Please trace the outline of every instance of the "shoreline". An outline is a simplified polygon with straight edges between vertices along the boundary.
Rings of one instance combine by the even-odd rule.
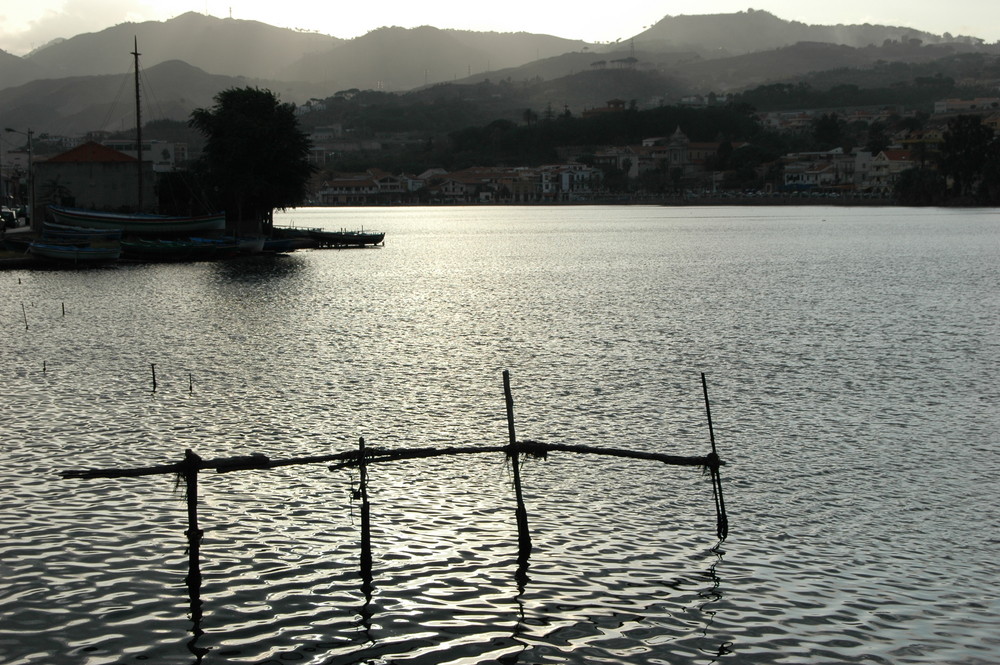
[[[707,206],[746,206],[750,207],[771,206],[824,206],[877,207],[914,207],[904,205],[891,198],[870,198],[850,196],[797,196],[775,195],[728,196],[716,195],[710,196],[668,197],[656,196],[611,197],[582,200],[555,201],[445,201],[409,202],[398,200],[380,202],[310,203],[295,207],[302,208],[426,207],[510,207],[571,206],[656,205],[668,207]],[[975,206],[943,206],[948,207],[963,208]]]

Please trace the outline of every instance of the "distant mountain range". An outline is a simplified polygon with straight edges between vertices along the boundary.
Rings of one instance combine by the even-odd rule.
[[[919,62],[966,52],[997,52],[997,48],[972,37],[940,36],[899,27],[865,25],[815,26],[782,20],[766,12],[752,10],[732,14],[666,17],[634,38],[612,44],[591,44],[545,35],[522,33],[486,33],[432,28],[382,28],[350,40],[247,21],[188,13],[164,22],[129,23],[51,43],[21,58],[0,50],[0,116],[6,126],[27,126],[52,133],[77,134],[94,129],[119,129],[115,106],[125,115],[129,102],[122,102],[122,82],[132,63],[133,38],[138,40],[147,101],[157,118],[186,119],[193,108],[210,105],[215,94],[226,87],[250,85],[272,89],[285,101],[301,103],[353,88],[406,91],[444,82],[551,80],[567,107],[602,106],[607,99],[587,96],[608,93],[610,88],[568,90],[575,85],[587,86],[583,71],[625,69],[655,74],[643,78],[658,87],[637,96],[641,99],[671,99],[685,94],[730,91],[828,69],[868,67],[879,61]],[[635,98],[636,77],[627,77],[631,98]]]
[[[863,48],[882,45],[886,40],[899,41],[920,40],[927,44],[963,42],[969,44],[979,44],[983,41],[972,37],[946,35],[942,36],[907,28],[865,24],[828,26],[812,25],[781,19],[767,12],[750,9],[740,13],[708,15],[668,16],[634,38],[635,42],[650,50],[691,50],[707,56],[725,57],[786,47],[801,42],[818,42]]]

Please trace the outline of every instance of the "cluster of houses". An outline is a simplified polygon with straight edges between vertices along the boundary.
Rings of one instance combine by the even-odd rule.
[[[661,190],[714,193],[723,179],[724,159],[720,151],[733,152],[748,145],[740,142],[727,143],[691,141],[680,126],[670,136],[646,138],[640,145],[609,146],[583,158],[541,167],[477,167],[454,172],[432,169],[418,175],[394,175],[375,170],[340,175],[323,183],[315,198],[318,204],[329,205],[360,205],[372,203],[413,202],[461,203],[470,202],[569,202],[595,200],[609,195],[605,174],[614,172],[639,182],[645,174],[658,173]],[[985,124],[1000,134],[1000,98],[979,98],[971,100],[949,99],[935,103],[936,123],[921,133],[905,131],[891,138],[891,147],[876,153],[862,150],[847,152],[840,148],[823,152],[802,152],[785,155],[778,164],[760,167],[758,190],[773,193],[812,192],[890,196],[901,173],[914,167],[932,166],[944,140],[946,118],[963,113],[980,113]],[[819,111],[762,113],[762,124],[780,131],[801,131],[810,128]],[[848,123],[888,123],[900,110],[892,108],[845,109],[840,115]],[[317,153],[345,148],[343,133],[333,132],[339,143],[328,144],[329,130],[313,136]],[[594,110],[604,113],[624,110],[624,102],[613,100],[604,108]]]
[[[344,174],[325,182],[316,195],[316,202],[322,205],[353,205],[418,202],[447,203],[498,203],[569,202],[590,200],[602,191],[603,171],[580,164],[564,164],[538,167],[477,167],[451,172],[440,169],[430,169],[417,176],[394,175],[373,169],[364,173]]]
[[[947,100],[937,104],[943,109],[936,122],[919,131],[903,131],[891,138],[891,146],[877,153],[858,151],[847,153],[840,149],[817,153],[794,153],[783,157],[781,187],[786,191],[860,192],[886,196],[892,192],[901,173],[913,168],[934,168],[945,142],[946,118],[965,112],[974,112],[977,103],[981,112],[982,124],[990,128],[995,134],[1000,135],[1000,99],[983,100]]]
[[[393,174],[373,169],[361,173],[339,174],[318,185],[312,202],[319,205],[354,205],[408,203],[534,203],[585,202],[609,197],[609,173],[641,183],[652,173],[660,191],[715,193],[725,167],[725,157],[748,144],[691,141],[680,126],[669,136],[647,138],[638,145],[606,147],[586,156],[567,156],[565,163],[531,167],[475,167],[452,172],[434,168],[417,175]],[[757,189],[764,192],[812,192],[890,195],[902,171],[933,163],[944,141],[945,120],[952,114],[979,112],[985,125],[1000,133],[1000,98],[967,100],[943,100],[937,104],[940,116],[922,132],[904,132],[891,138],[891,148],[877,152],[835,150],[784,155],[779,163],[759,167]],[[133,167],[121,168],[139,154],[133,142],[87,140],[61,154],[33,160],[29,150],[4,150],[0,156],[2,196],[6,205],[27,195],[26,174],[32,169],[39,189],[36,200],[59,199],[61,203],[86,207],[115,208],[125,200]],[[148,161],[150,174],[146,187],[152,185],[154,172],[171,171],[188,159],[185,144],[150,141],[143,148],[144,163]],[[376,147],[351,139],[340,127],[318,128],[312,137],[316,162],[331,151],[370,150]],[[817,112],[772,113],[761,117],[765,125],[788,130],[807,126]],[[887,119],[892,109],[860,110],[849,117],[868,122]],[[624,106],[613,101],[601,112],[611,112]]]
[[[605,197],[609,194],[605,177],[608,172],[617,172],[633,180],[650,171],[673,174],[677,184],[691,184],[709,174],[722,144],[718,142],[694,142],[678,127],[671,136],[650,138],[635,146],[608,147],[587,156],[585,164],[577,161],[534,167],[475,167],[452,172],[434,168],[416,176],[394,175],[375,170],[352,174],[343,174],[325,182],[317,194],[317,202],[323,205],[361,205],[365,204],[421,201],[439,203],[506,203],[583,202]],[[747,144],[735,143],[733,149]]]
[[[891,195],[900,174],[907,170],[921,165],[913,151],[904,149],[886,149],[876,154],[866,151],[846,153],[840,148],[825,152],[797,153],[786,155],[782,176],[782,189],[787,192],[806,191],[837,193],[866,193],[883,196]]]
[[[436,168],[415,176],[391,174],[375,170],[352,174],[342,174],[323,183],[316,200],[321,205],[357,205],[400,202],[477,203],[582,202],[608,197],[606,173],[617,172],[636,182],[651,171],[660,174],[661,191],[715,193],[722,179],[720,150],[737,151],[748,143],[693,142],[679,126],[670,136],[649,138],[637,145],[604,148],[587,157],[586,164],[573,162],[535,167],[477,167],[450,173]],[[885,197],[891,195],[902,172],[915,167],[932,166],[944,142],[944,125],[917,132],[903,132],[892,138],[892,146],[876,153],[862,150],[847,152],[840,148],[821,152],[801,152],[784,155],[778,164],[759,167],[757,191],[790,194],[807,192]],[[985,118],[983,122],[1000,134],[1000,112]]]
[[[607,197],[606,174],[614,171],[634,180],[649,171],[673,172],[679,176],[676,180],[690,183],[708,172],[721,146],[720,142],[692,143],[679,126],[671,136],[650,138],[636,146],[608,147],[587,156],[585,160],[534,167],[477,167],[451,172],[440,169],[431,169],[419,175],[394,175],[375,170],[352,174],[342,174],[323,183],[315,198],[321,205],[354,205],[416,201],[440,203],[511,203],[582,202]],[[734,148],[746,145],[738,142]]]

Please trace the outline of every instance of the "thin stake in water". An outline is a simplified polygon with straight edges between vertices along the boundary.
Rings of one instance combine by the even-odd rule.
[[[717,533],[720,540],[725,540],[728,534],[728,518],[726,513],[722,489],[720,467],[720,461],[717,453],[710,405],[705,374],[701,372],[701,378],[709,430],[712,451],[709,456],[709,468],[711,475],[715,502],[717,513]]]
[[[517,444],[514,421],[513,400],[510,383],[509,370],[503,370],[503,378],[510,449],[507,455],[512,467],[516,504],[516,521],[518,529],[519,553],[518,558],[522,563],[526,563],[532,549],[532,545],[523,497],[520,473],[520,454],[517,448]]]
[[[358,494],[361,501],[361,540],[360,571],[363,582],[369,585],[373,582],[372,569],[373,560],[371,546],[370,507],[367,486],[367,465],[365,443],[365,439],[360,436],[358,454],[359,482]]]

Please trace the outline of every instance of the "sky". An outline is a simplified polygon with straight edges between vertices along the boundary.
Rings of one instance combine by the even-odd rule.
[[[56,38],[68,38],[85,32],[96,32],[121,23],[163,20],[191,11],[223,18],[256,20],[280,27],[307,30],[349,39],[383,26],[415,27],[420,25],[481,31],[542,33],[595,43],[627,39],[667,16],[740,12],[750,8],[767,11],[783,19],[821,25],[873,23],[912,28],[936,34],[968,35],[981,38],[990,43],[1000,41],[1000,2],[993,0],[835,0],[828,2],[804,2],[800,0],[619,0],[599,3],[594,0],[578,0],[574,3],[531,0],[506,0],[501,3],[442,0],[381,0],[377,2],[347,2],[340,0],[82,0],[5,0],[0,11],[0,49],[19,56]]]

